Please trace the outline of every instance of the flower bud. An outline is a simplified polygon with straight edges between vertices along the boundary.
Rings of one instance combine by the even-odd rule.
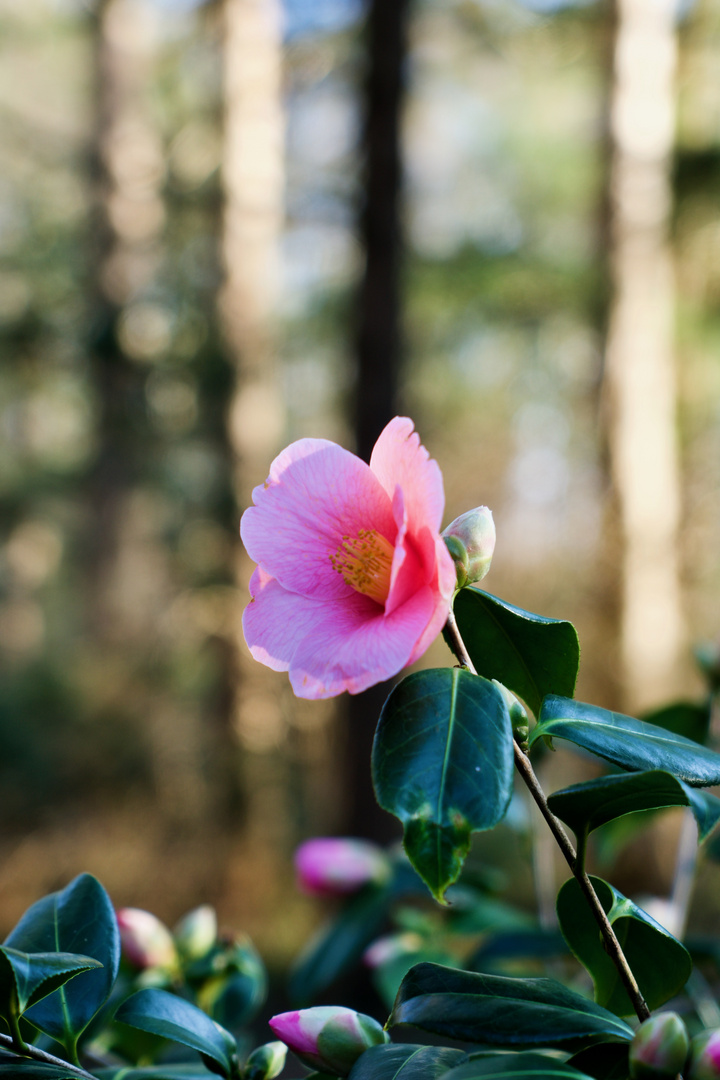
[[[188,961],[200,960],[216,945],[218,929],[216,912],[212,906],[205,904],[194,909],[185,915],[178,923],[174,929],[174,936],[176,944],[183,958]]]
[[[528,748],[529,722],[527,714],[522,704],[514,693],[497,680],[492,680],[495,686],[503,696],[510,716],[513,737],[518,743],[522,750],[526,752]]]
[[[458,589],[479,581],[488,573],[495,546],[496,536],[492,513],[486,506],[481,506],[460,515],[443,531],[442,536],[456,566]]]
[[[152,914],[141,909],[131,908],[122,908],[116,912],[123,953],[130,964],[139,969],[158,968],[170,970],[177,966],[177,954],[175,944],[169,929]]]
[[[303,1010],[286,1012],[273,1017],[269,1022],[274,1034],[284,1041],[302,1062],[311,1068],[341,1076],[347,1076],[356,1060],[369,1048],[389,1041],[387,1035],[378,1022],[368,1016],[340,1006],[320,1006]]]
[[[355,892],[370,881],[385,881],[390,873],[390,861],[381,848],[369,842],[350,838],[315,838],[304,843],[296,850],[295,861],[299,887],[305,892],[312,895],[340,896]]]
[[[287,1052],[287,1047],[283,1042],[275,1041],[263,1045],[255,1049],[249,1056],[242,1070],[242,1080],[274,1080],[284,1068]]]
[[[675,1012],[666,1012],[651,1017],[638,1028],[630,1045],[629,1055],[630,1073],[634,1080],[672,1080],[683,1070],[688,1053],[689,1041],[687,1030],[681,1018]]]
[[[714,1029],[702,1033],[694,1037],[690,1044],[689,1064],[685,1073],[687,1080],[720,1080],[720,1029]]]

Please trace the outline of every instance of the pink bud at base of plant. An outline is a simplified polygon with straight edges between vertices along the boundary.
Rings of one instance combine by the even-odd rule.
[[[388,1037],[378,1022],[366,1015],[338,1006],[320,1006],[314,1008],[286,1012],[273,1017],[269,1023],[273,1033],[285,1043],[303,1063],[311,1068],[341,1076],[347,1076],[358,1057],[369,1048],[389,1041]]]
[[[672,1080],[683,1070],[688,1053],[689,1039],[686,1028],[681,1018],[673,1011],[652,1016],[639,1027],[630,1045],[629,1058],[631,1076],[636,1080]]]
[[[480,506],[457,517],[441,534],[456,566],[458,588],[478,582],[485,576],[490,568],[496,540],[496,533],[492,513],[486,506]]]
[[[295,863],[300,889],[310,895],[340,896],[353,893],[370,881],[382,882],[388,878],[390,871],[390,862],[381,848],[368,842],[349,838],[315,838],[304,843],[296,850]]]
[[[693,1038],[690,1045],[689,1065],[685,1075],[688,1080],[720,1080],[720,1028],[701,1033]]]
[[[169,929],[151,913],[141,909],[129,908],[121,908],[116,913],[123,954],[130,964],[142,970],[150,968],[159,968],[170,970],[177,966],[177,954],[175,944]]]

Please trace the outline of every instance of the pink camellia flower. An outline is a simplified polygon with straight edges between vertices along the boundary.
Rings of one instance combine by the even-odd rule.
[[[338,1076],[347,1076],[358,1057],[371,1047],[388,1041],[388,1037],[379,1023],[367,1015],[339,1006],[319,1006],[312,1008],[287,1012],[272,1017],[269,1024],[274,1034],[290,1048],[302,1062],[311,1068]]]
[[[140,969],[159,968],[170,970],[177,965],[177,953],[175,943],[169,929],[153,914],[142,909],[130,908],[121,908],[116,913],[123,954],[132,965]]]
[[[315,838],[305,842],[297,849],[294,860],[300,887],[304,892],[314,895],[341,896],[355,892],[368,882],[385,880],[390,872],[390,861],[381,848],[371,842],[350,838]]]
[[[254,657],[275,670],[288,672],[296,696],[315,699],[333,696],[345,690],[355,694],[393,675],[420,657],[439,633],[447,617],[456,581],[454,564],[439,533],[444,504],[443,479],[436,461],[430,459],[409,419],[397,417],[386,426],[375,445],[369,465],[336,444],[321,439],[301,439],[284,450],[272,463],[268,479],[253,491],[254,505],[244,512],[240,532],[247,552],[258,565],[250,582],[251,601],[243,615],[244,636]]]

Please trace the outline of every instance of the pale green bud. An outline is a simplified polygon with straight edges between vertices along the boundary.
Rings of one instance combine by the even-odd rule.
[[[284,1067],[287,1053],[287,1047],[283,1042],[273,1041],[260,1046],[250,1054],[242,1070],[243,1080],[272,1080],[279,1075]]]
[[[524,707],[517,697],[501,683],[496,680],[492,680],[494,685],[502,694],[507,706],[511,721],[513,737],[524,752],[528,750],[529,722],[528,717]]]
[[[218,928],[216,912],[212,906],[205,904],[194,909],[180,919],[173,931],[176,944],[183,958],[188,961],[199,960],[206,956],[217,942]]]
[[[478,582],[486,575],[490,567],[495,545],[496,535],[492,513],[486,506],[481,506],[460,515],[443,531],[442,536],[456,566],[458,588]]]
[[[666,1012],[654,1016],[645,1021],[638,1029],[630,1045],[629,1055],[630,1071],[633,1080],[672,1080],[683,1070],[688,1053],[689,1039],[686,1028],[681,1018],[675,1012]]]

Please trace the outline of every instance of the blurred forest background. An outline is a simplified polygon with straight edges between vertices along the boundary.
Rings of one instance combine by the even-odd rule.
[[[216,904],[223,923],[248,930],[272,962],[293,954],[318,915],[292,888],[291,851],[307,836],[351,832],[393,837],[393,823],[368,803],[368,750],[383,691],[318,704],[293,700],[284,678],[253,664],[239,632],[249,567],[238,542],[238,518],[277,450],[296,437],[327,436],[365,455],[389,416],[408,413],[445,474],[447,520],[482,502],[494,510],[499,540],[487,589],[524,608],[575,622],[583,648],[578,697],[631,712],[704,693],[691,648],[720,634],[720,0],[624,0],[575,3],[522,0],[262,0],[0,0],[0,896],[0,924],[7,929],[31,901],[85,869],[99,876],[117,903],[150,908],[169,921],[203,900]],[[662,892],[672,859],[666,836],[644,861],[644,884]],[[421,663],[451,662],[441,641]]]

